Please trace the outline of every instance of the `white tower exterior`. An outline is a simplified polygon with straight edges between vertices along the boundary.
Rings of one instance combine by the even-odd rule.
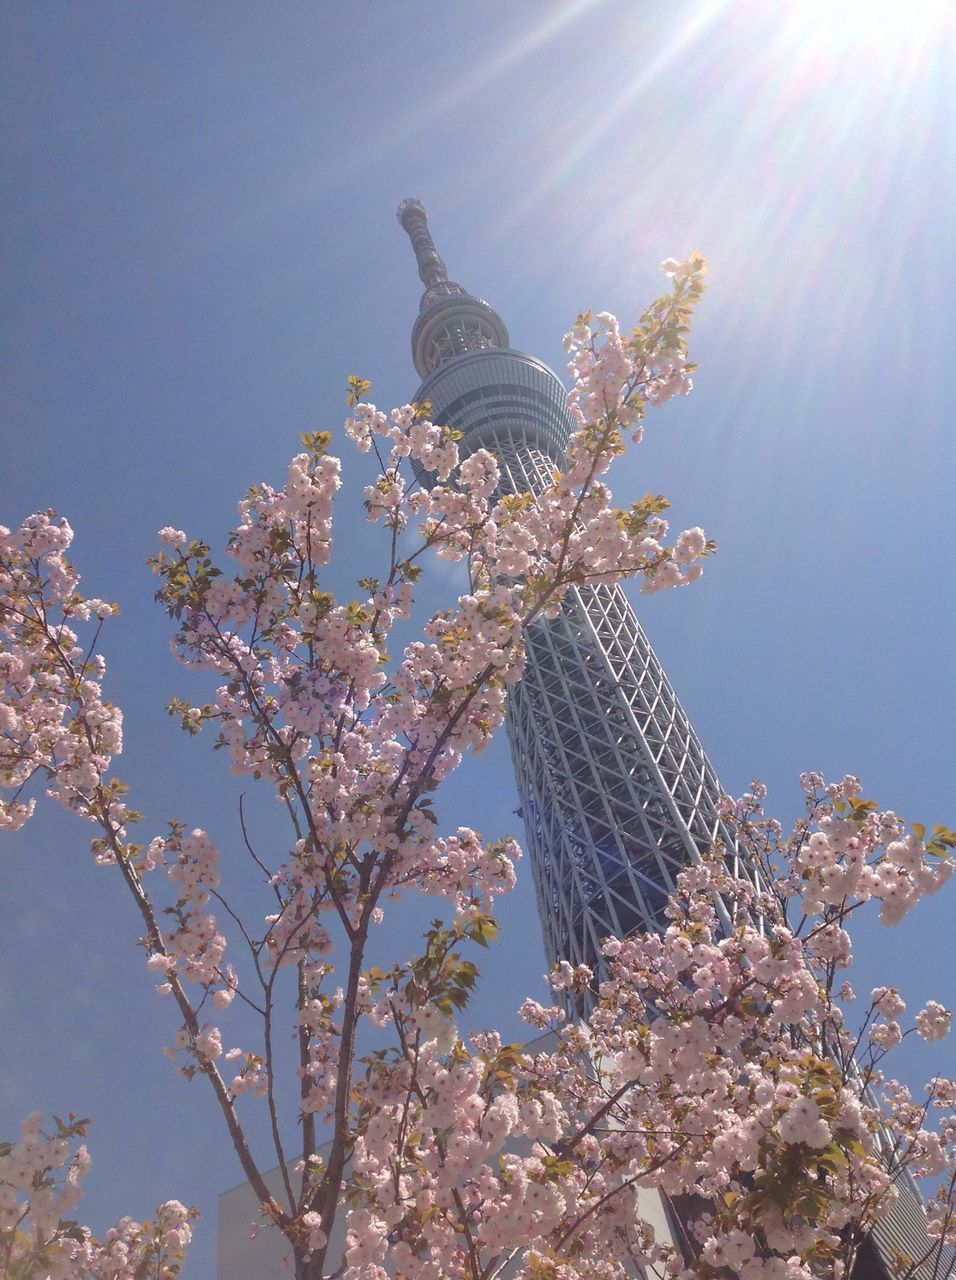
[[[715,773],[623,591],[615,586],[571,590],[559,617],[528,630],[526,675],[510,694],[507,724],[548,961],[584,963],[600,973],[603,938],[662,928],[664,904],[681,868],[719,840],[729,862],[737,863],[736,838],[716,811],[721,790]],[[405,200],[397,213],[412,242],[425,290],[412,335],[413,358],[422,383],[414,399],[431,403],[433,420],[462,431],[461,456],[483,447],[497,455],[505,492],[540,491],[560,463],[572,425],[561,380],[537,358],[511,349],[506,328],[494,309],[449,279],[429,233],[425,209],[418,200]],[[245,1183],[220,1196],[218,1280],[254,1280],[273,1273],[289,1249],[277,1229],[267,1226],[249,1234],[259,1206]],[[893,1256],[900,1250],[920,1257],[928,1243],[925,1212],[916,1189],[904,1181],[899,1201],[865,1241],[851,1280],[891,1280]],[[656,1192],[642,1192],[641,1213],[677,1243],[674,1217]],[[935,1273],[940,1278],[956,1274],[952,1256]],[[282,1194],[278,1169],[266,1178]],[[913,1280],[934,1280],[928,1268],[921,1268]]]
[[[714,771],[622,589],[603,587],[571,590],[559,617],[528,629],[525,677],[510,695],[507,724],[548,961],[585,963],[600,975],[602,940],[664,926],[663,907],[681,869],[719,840],[732,871],[753,874],[739,858],[735,833],[718,816],[721,789]],[[416,199],[401,203],[397,216],[411,238],[425,290],[412,336],[413,359],[422,382],[415,399],[431,403],[433,421],[461,430],[460,455],[485,447],[497,456],[505,492],[538,491],[549,482],[573,427],[562,381],[537,358],[509,349],[507,329],[490,306],[450,280],[429,234],[425,209]],[[925,1210],[913,1180],[902,1178],[898,1203],[877,1223],[861,1250],[851,1280],[889,1280],[897,1252],[922,1257],[928,1246]],[[935,1274],[956,1275],[956,1253]],[[928,1266],[920,1268],[916,1280],[934,1280]]]
[[[559,618],[528,630],[526,674],[510,698],[507,725],[548,960],[601,967],[600,948],[605,938],[663,926],[663,908],[680,869],[719,839],[730,852],[735,848],[733,833],[717,816],[720,783],[622,589],[602,586],[572,590]],[[428,231],[425,210],[417,200],[405,200],[397,213],[412,241],[425,289],[412,337],[413,355],[422,383],[414,399],[431,403],[433,420],[463,432],[459,445],[462,457],[482,446],[497,455],[506,492],[537,491],[549,483],[573,426],[561,380],[538,359],[509,348],[507,330],[491,307],[449,280]]]

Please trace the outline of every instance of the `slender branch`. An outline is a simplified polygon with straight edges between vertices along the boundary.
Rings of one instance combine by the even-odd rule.
[[[164,957],[168,955],[151,902],[142,886],[139,876],[130,861],[125,846],[119,836],[119,828],[109,815],[112,798],[100,783],[87,803],[89,815],[101,828],[128,890],[132,897],[146,928],[146,939],[151,951]],[[288,1222],[288,1217],[274,1200],[254,1159],[238,1117],[232,1097],[215,1063],[207,1057],[199,1057],[198,1068],[209,1080],[244,1173],[260,1203],[266,1206],[273,1219],[281,1226]],[[171,968],[166,976],[187,1029],[194,1040],[201,1030],[196,1014],[175,969]],[[48,642],[59,664],[72,682],[77,680],[74,666],[47,624],[42,624]],[[95,753],[96,745],[86,719],[78,719],[91,751]]]
[[[275,1098],[274,1071],[274,1061],[272,1045],[272,1024],[273,988],[279,962],[275,962],[270,978],[265,989],[266,1002],[263,1017],[263,1041],[265,1057],[267,1089],[267,1104],[273,1141],[277,1156],[284,1186],[290,1207],[294,1213],[296,1205],[296,1199],[289,1174],[279,1127]]]
[[[556,1251],[561,1249],[567,1241],[580,1227],[584,1221],[595,1213],[606,1203],[625,1190],[636,1185],[645,1178],[663,1167],[681,1153],[691,1140],[687,1137],[679,1143],[675,1149],[661,1156],[649,1166],[616,1186],[611,1188],[590,1205],[564,1233],[553,1247]]]
[[[305,1165],[304,1178],[304,1188],[308,1189],[308,1180],[310,1176],[310,1162],[316,1150],[315,1114],[306,1107],[309,1084],[308,1070],[310,1062],[310,1033],[301,1018],[306,1006],[308,995],[308,987],[305,974],[305,959],[300,959],[297,966],[297,1009],[300,1013],[300,1023],[297,1029],[299,1056],[301,1117],[303,1133],[302,1148],[302,1157]]]
[[[273,884],[274,874],[271,870],[259,857],[252,846],[246,823],[244,809],[244,793],[239,798],[239,806],[240,824],[245,846],[250,856],[263,872],[280,905],[283,901],[277,885]]]

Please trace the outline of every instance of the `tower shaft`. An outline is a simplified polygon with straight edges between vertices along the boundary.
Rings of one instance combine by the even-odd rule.
[[[663,911],[680,869],[719,839],[733,850],[733,836],[718,817],[719,782],[624,592],[617,586],[572,588],[557,619],[538,622],[528,630],[526,673],[510,694],[507,725],[548,963],[564,959],[600,970],[603,939],[665,926]],[[573,425],[560,379],[537,359],[509,349],[475,352],[442,362],[423,383],[415,398],[431,402],[433,419],[463,432],[459,447],[464,456],[482,446],[495,454],[500,466],[502,492],[537,492],[549,484]]]
[[[717,813],[721,786],[626,596],[618,585],[571,589],[558,617],[528,628],[526,674],[510,694],[507,725],[548,960],[586,964],[599,974],[603,968],[600,950],[604,938],[665,927],[663,910],[679,870],[719,840],[732,871],[752,873],[738,858],[736,836]],[[433,420],[460,429],[462,457],[482,446],[495,454],[501,467],[501,492],[538,492],[549,484],[573,427],[562,382],[536,358],[508,348],[507,331],[494,310],[443,277],[425,292],[412,338],[416,367],[424,380],[415,398],[431,402]],[[920,1256],[928,1249],[925,1212],[915,1185],[903,1178],[900,1198],[866,1239],[851,1280],[889,1280],[897,1252]],[[410,234],[426,286],[435,261],[445,270],[428,233],[424,207],[417,201],[405,201],[398,216]],[[429,342],[430,335],[452,332],[462,316],[480,337],[469,345]],[[923,1267],[918,1280],[932,1280]]]

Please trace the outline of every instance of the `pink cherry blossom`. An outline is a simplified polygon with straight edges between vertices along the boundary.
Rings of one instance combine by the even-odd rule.
[[[956,1089],[937,1080],[924,1107],[885,1074],[904,1029],[897,988],[880,985],[855,1024],[848,1008],[852,913],[870,903],[890,925],[948,880],[956,834],[938,827],[930,837],[864,798],[859,779],[802,775],[806,811],[790,834],[765,814],[762,784],[719,808],[738,839],[739,859],[707,849],[678,876],[662,934],[600,939],[600,967],[558,962],[550,977],[555,1003],[521,1002],[521,1017],[542,1036],[523,1048],[468,1027],[482,950],[496,940],[495,902],[514,887],[520,850],[513,838],[445,827],[432,796],[467,757],[484,751],[504,721],[511,689],[523,677],[526,635],[582,588],[636,578],[648,593],[693,582],[714,546],[696,525],[670,542],[663,497],[616,508],[608,481],[612,463],[643,430],[646,408],[691,388],[685,319],[702,292],[703,259],[665,262],[673,286],[627,335],[612,315],[580,316],[567,338],[574,429],[563,464],[534,494],[503,493],[498,460],[463,443],[419,405],[379,410],[354,378],[345,436],[379,465],[364,494],[367,519],[384,531],[382,566],[341,601],[323,585],[335,544],[340,467],[325,432],[307,433],[281,484],[248,490],[221,562],[204,542],[167,526],[152,565],[174,630],[173,649],[202,701],[177,696],[168,708],[189,735],[212,733],[232,773],[273,793],[290,830],[262,846],[245,820],[238,835],[171,823],[166,834],[130,838],[140,818],[112,767],[122,748],[122,715],[105,694],[105,666],[87,634],[114,611],[109,602],[81,597],[67,522],[45,512],[0,535],[0,825],[23,826],[42,790],[93,825],[92,857],[128,890],[161,1010],[175,1009],[166,1052],[180,1074],[210,1089],[246,1180],[290,1249],[298,1280],[316,1280],[343,1265],[343,1280],[383,1280],[392,1268],[412,1280],[477,1280],[494,1275],[613,1280],[644,1273],[711,1280],[715,1267],[748,1280],[837,1280],[853,1266],[861,1233],[890,1207],[895,1176],[938,1178],[954,1161]],[[171,1200],[150,1224],[125,1219],[102,1240],[64,1234],[61,1217],[76,1201],[88,1160],[77,1129],[47,1137],[34,1116],[0,1163],[0,1241],[31,1215],[41,1241],[61,1249],[62,1277],[129,1277],[146,1257],[174,1274],[189,1237],[189,1213]],[[388,956],[390,926],[406,894],[428,895],[435,913],[414,956]],[[655,1236],[642,1196],[693,1202],[687,1256]],[[457,565],[464,589],[425,617],[418,580],[434,559]],[[256,1108],[255,1133],[271,1131],[280,1189],[267,1182],[244,1125]],[[928,1040],[946,1034],[951,1014],[932,1000],[915,1019]],[[953,1206],[937,1192],[929,1222],[940,1241],[953,1235]],[[249,917],[249,875],[266,895]],[[345,1241],[343,1259],[330,1256],[334,1228]],[[282,1116],[298,1116],[293,1153]],[[892,1173],[879,1153],[889,1140],[895,1152]]]
[[[915,1020],[917,1029],[922,1038],[929,1041],[940,1039],[949,1033],[952,1020],[952,1011],[945,1008],[937,1002],[930,1000],[926,1005],[916,1016]]]

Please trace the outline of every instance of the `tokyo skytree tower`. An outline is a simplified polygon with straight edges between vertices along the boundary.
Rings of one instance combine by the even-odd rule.
[[[618,585],[571,589],[559,617],[528,630],[526,675],[510,695],[507,725],[548,961],[566,960],[601,971],[600,945],[607,936],[663,927],[663,908],[680,869],[719,839],[733,852],[735,839],[716,811],[721,789],[714,771],[626,596]],[[410,198],[399,205],[398,218],[411,239],[425,290],[412,334],[413,359],[422,383],[414,399],[431,403],[433,420],[462,431],[461,456],[483,447],[497,455],[504,492],[536,491],[548,484],[573,427],[562,382],[542,361],[510,348],[506,326],[491,306],[450,280],[430,234],[423,204]]]
[[[721,790],[715,773],[626,596],[618,585],[571,589],[556,620],[536,623],[526,634],[527,662],[522,681],[510,690],[507,725],[548,963],[566,960],[602,972],[601,944],[605,938],[664,927],[663,909],[680,869],[720,839],[729,868],[740,873],[735,836],[716,811]],[[401,203],[397,216],[411,239],[425,289],[412,333],[413,360],[422,383],[414,399],[432,403],[431,419],[461,431],[460,456],[485,447],[498,457],[503,492],[538,491],[549,483],[573,427],[562,382],[542,361],[510,348],[506,326],[492,307],[450,279],[429,233],[424,206],[414,198]],[[891,1280],[893,1259],[899,1252],[920,1258],[930,1249],[925,1212],[914,1183],[903,1177],[897,1204],[876,1224],[862,1249],[850,1280]],[[930,1267],[919,1267],[915,1280],[932,1280]],[[956,1275],[952,1257],[941,1274]]]

